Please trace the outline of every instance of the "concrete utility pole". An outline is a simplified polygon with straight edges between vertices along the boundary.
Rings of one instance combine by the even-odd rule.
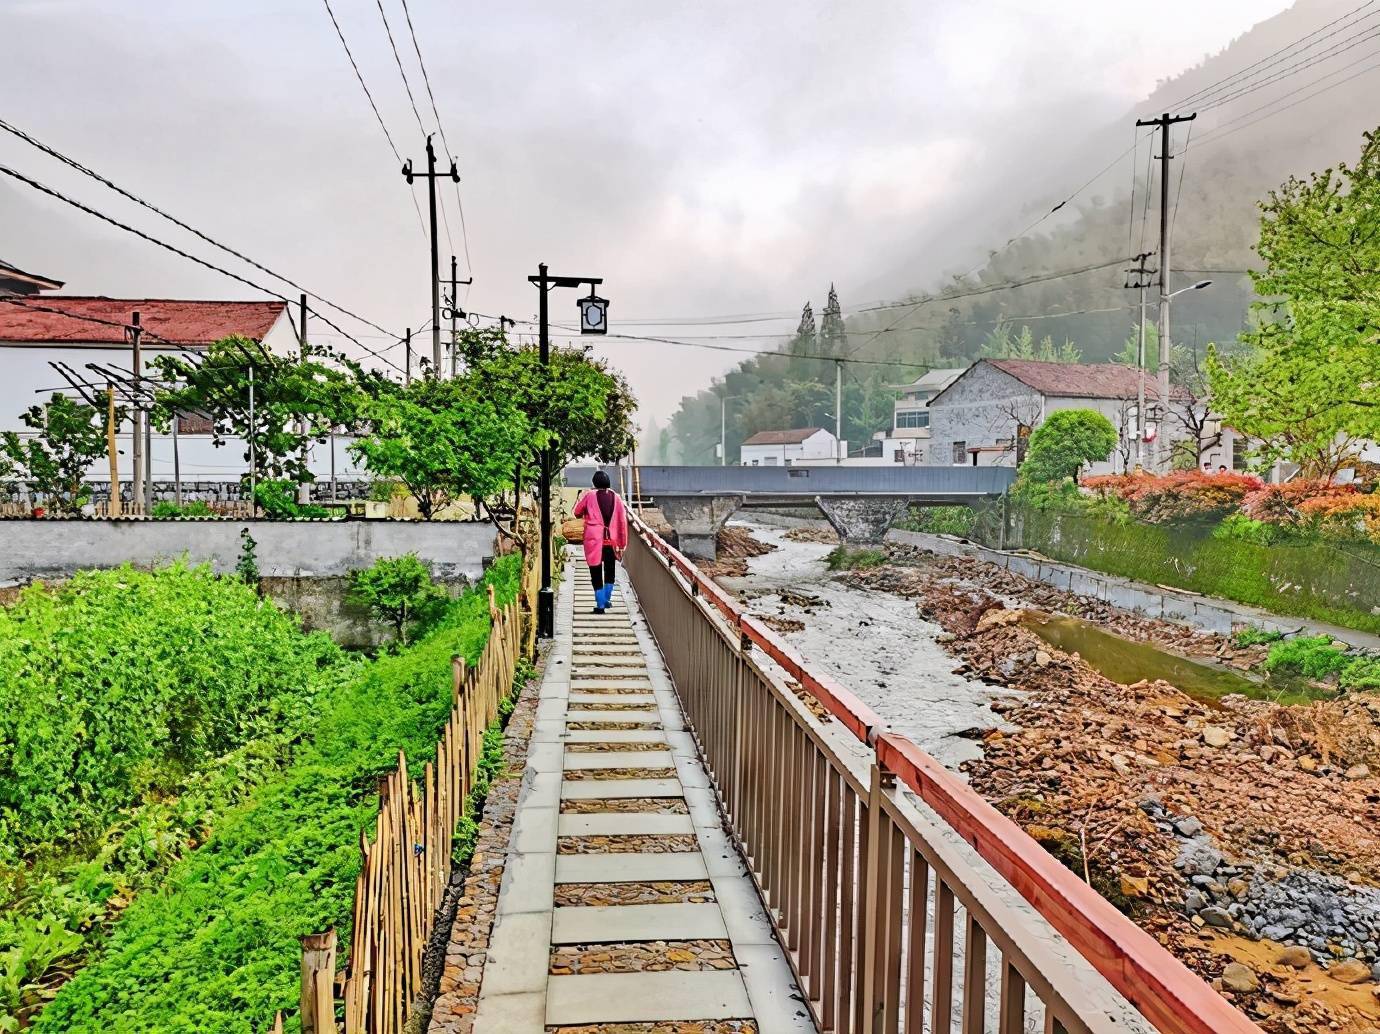
[[[442,367],[440,295],[436,185],[437,176],[445,176],[458,183],[460,179],[457,166],[453,160],[449,172],[440,174],[436,173],[436,158],[431,135],[426,138],[427,173],[414,173],[411,158],[404,164],[402,172],[409,186],[416,178],[424,178],[428,181],[430,221],[430,261],[428,278],[431,284],[432,304],[432,322],[433,365],[431,375],[439,379]]]
[[[1146,291],[1151,283],[1143,278],[1156,272],[1145,268],[1145,262],[1152,253],[1142,253],[1136,256],[1138,266],[1126,270],[1127,274],[1135,273],[1138,278],[1137,283],[1130,283],[1129,276],[1125,287],[1139,289],[1139,341],[1137,355],[1138,382],[1137,415],[1136,471],[1140,473],[1144,468],[1144,446],[1147,427],[1145,409],[1146,311]]]
[[[451,327],[451,350],[450,375],[453,380],[458,374],[458,333],[457,320],[466,317],[458,302],[458,286],[467,286],[473,283],[473,277],[463,280],[458,280],[457,257],[452,254],[451,263],[450,294],[447,308],[442,313],[450,319]]]
[[[835,431],[836,442],[834,451],[836,465],[841,463],[843,458],[842,429],[842,361],[835,359],[836,372]]]
[[[307,295],[303,292],[299,297],[299,354],[302,361],[306,361],[308,350],[307,323],[308,310],[307,305]],[[297,432],[303,438],[302,461],[304,466],[308,465],[310,454],[310,445],[306,442],[307,426],[305,417],[299,417],[297,424]],[[299,482],[297,489],[297,502],[302,505],[309,504],[311,487],[310,482]]]
[[[1170,151],[1169,129],[1171,125],[1196,119],[1196,114],[1170,116],[1167,112],[1157,118],[1148,120],[1137,120],[1136,127],[1155,126],[1161,131],[1161,188],[1159,286],[1159,362],[1157,387],[1162,417],[1156,440],[1156,468],[1167,471],[1170,459],[1166,430],[1170,392],[1169,380],[1171,347],[1169,321],[1169,295],[1170,245],[1168,191]]]
[[[132,346],[133,397],[132,420],[132,503],[136,506],[142,503],[148,508],[150,495],[149,480],[149,468],[151,464],[144,432],[145,416],[141,402],[143,361],[142,356],[142,329],[140,312],[134,311],[131,315],[131,322],[127,330]]]
[[[412,353],[411,340],[411,327],[405,329],[405,335],[404,339],[405,347],[404,387],[410,386],[411,378]]]
[[[107,380],[106,385],[107,407],[107,416],[106,433],[110,475],[111,491],[108,508],[109,517],[118,517],[121,513],[121,502],[119,486],[116,413],[115,390],[113,381]]]

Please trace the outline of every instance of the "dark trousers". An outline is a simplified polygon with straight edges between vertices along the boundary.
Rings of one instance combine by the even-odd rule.
[[[615,580],[615,552],[612,546],[604,545],[602,555],[602,563],[598,565],[591,565],[590,570],[592,586],[597,591],[607,584],[612,585]]]

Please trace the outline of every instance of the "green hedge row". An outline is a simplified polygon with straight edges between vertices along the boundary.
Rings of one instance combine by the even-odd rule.
[[[477,660],[489,633],[487,598],[482,587],[460,597],[430,634],[399,654],[383,656],[318,698],[319,719],[309,740],[298,749],[291,764],[223,818],[207,842],[175,867],[161,888],[139,896],[117,922],[101,959],[79,973],[38,1017],[35,1032],[137,1032],[195,1031],[201,1034],[257,1034],[268,1029],[275,1011],[298,1000],[299,937],[335,926],[348,941],[351,904],[359,862],[358,831],[372,826],[376,811],[375,780],[395,765],[399,749],[416,759],[430,754],[451,707],[451,655]],[[518,557],[500,559],[484,580],[494,585],[501,603],[513,598],[519,585]]]

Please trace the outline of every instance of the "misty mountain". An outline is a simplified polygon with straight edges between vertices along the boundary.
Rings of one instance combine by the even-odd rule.
[[[924,273],[935,250],[952,254],[952,238],[964,235],[965,213],[956,213],[941,233],[917,242],[913,259],[856,288],[861,298],[898,297],[907,303],[847,314],[845,356],[870,362],[846,366],[845,434],[856,448],[889,419],[890,384],[911,380],[927,366],[965,365],[996,335],[1028,326],[1037,340],[1048,336],[1056,349],[1071,341],[1085,361],[1104,361],[1121,350],[1136,321],[1136,291],[1126,289],[1125,257],[1159,248],[1159,134],[1133,127],[1137,118],[1200,112],[1197,119],[1172,130],[1169,192],[1173,289],[1207,278],[1213,285],[1175,300],[1171,330],[1175,340],[1201,351],[1209,341],[1233,341],[1247,319],[1254,292],[1244,271],[1254,266],[1260,200],[1285,180],[1355,159],[1363,133],[1380,123],[1380,10],[1348,0],[1300,0],[1293,7],[1252,27],[1218,53],[1161,83],[1144,102],[1057,160],[1031,154],[1031,169],[1061,169],[1051,180],[1061,185],[1030,189],[1015,172],[1009,192],[971,220],[990,226],[992,209],[1007,211],[1012,234],[1045,217],[1030,232],[1007,243],[997,240],[939,282]],[[729,456],[743,437],[763,427],[833,426],[834,363],[799,358],[761,357],[747,361],[727,375],[719,391],[745,399],[728,407]],[[670,427],[685,462],[709,462],[719,431],[719,395],[686,396]],[[1088,271],[1008,290],[998,285],[1089,267]],[[797,353],[822,354],[817,344],[798,337],[784,347]],[[1156,288],[1148,292],[1153,320]]]

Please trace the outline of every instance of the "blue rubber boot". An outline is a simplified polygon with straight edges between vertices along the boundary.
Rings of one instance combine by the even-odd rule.
[[[605,584],[597,593],[596,596],[600,609],[606,609],[609,605],[613,586]]]

